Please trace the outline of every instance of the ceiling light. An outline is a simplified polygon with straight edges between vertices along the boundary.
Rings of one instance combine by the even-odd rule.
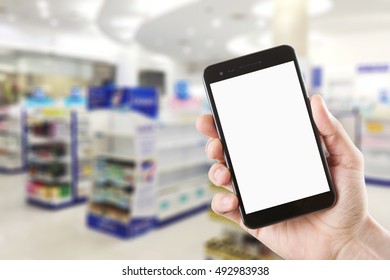
[[[220,28],[222,24],[222,23],[221,19],[217,18],[214,18],[211,22],[211,26],[214,28]]]
[[[308,0],[308,14],[313,17],[318,16],[324,14],[328,12],[332,9],[334,5],[332,0]],[[269,0],[267,1],[262,1],[254,6],[253,8],[253,12],[254,14],[268,18],[272,17],[274,13],[275,8],[275,4],[274,1]]]
[[[41,0],[37,1],[36,6],[37,4],[38,9],[48,9],[48,2],[45,0]]]
[[[36,2],[36,6],[37,6],[40,17],[44,18],[42,19],[46,19],[50,18],[50,11],[48,2],[44,0],[40,0]]]

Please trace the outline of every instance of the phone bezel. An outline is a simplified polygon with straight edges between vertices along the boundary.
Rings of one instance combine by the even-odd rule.
[[[294,49],[291,46],[285,45],[280,46],[247,55],[208,66],[204,71],[203,79],[208,98],[212,111],[216,128],[224,150],[224,154],[227,166],[230,171],[231,175],[233,189],[238,198],[240,211],[242,219],[245,225],[250,228],[258,228],[282,221],[288,219],[328,208],[334,205],[336,201],[336,194],[324,152],[322,148],[321,139],[313,118],[311,110],[310,101],[307,95],[297,59]],[[305,103],[308,114],[316,141],[319,153],[328,183],[329,191],[316,195],[272,207],[248,214],[246,213],[240,193],[234,170],[226,143],[220,120],[210,85],[212,83],[228,79],[281,64],[293,61],[299,81],[301,89],[303,101]],[[223,75],[219,74],[223,71]]]

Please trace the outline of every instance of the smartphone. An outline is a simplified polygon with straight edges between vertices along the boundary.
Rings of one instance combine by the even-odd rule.
[[[336,202],[336,195],[320,138],[311,113],[310,101],[306,92],[294,49],[287,44],[208,66],[204,71],[204,83],[217,130],[223,146],[226,163],[231,175],[232,185],[239,201],[239,207],[244,224],[250,228],[257,228],[330,207]]]

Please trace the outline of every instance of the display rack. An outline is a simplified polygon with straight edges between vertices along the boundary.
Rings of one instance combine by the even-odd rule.
[[[26,159],[25,155],[26,141],[26,135],[25,131],[26,123],[26,116],[24,111],[17,106],[7,107],[0,108],[0,173],[11,174],[23,172],[26,167]]]
[[[146,88],[127,88],[108,92],[105,88],[90,89],[89,96],[91,113],[94,152],[96,158],[93,179],[93,186],[90,201],[88,206],[87,223],[90,228],[121,238],[134,237],[146,233],[155,227],[155,183],[157,166],[155,151],[156,118],[158,105],[158,95],[154,89]]]
[[[85,132],[87,124],[86,118],[78,115],[77,111],[61,108],[36,108],[28,110],[27,157],[28,164],[27,197],[28,203],[38,206],[50,209],[57,209],[81,203],[86,201],[88,192],[88,168],[80,164],[89,157],[89,151],[79,146],[80,143],[87,140],[88,136]]]
[[[157,222],[158,226],[164,226],[209,208],[210,198],[208,194],[208,187],[209,181],[207,177],[208,170],[212,164],[207,158],[204,151],[204,147],[206,140],[195,128],[194,121],[186,120],[184,121],[176,121],[160,122],[157,137],[158,142],[157,146],[158,160],[159,165],[158,172],[158,184],[156,192],[157,202]]]
[[[362,141],[361,146],[365,159],[365,179],[367,184],[390,187],[390,172],[389,174],[390,166],[390,115],[386,116],[387,115],[378,116],[380,115],[365,115],[362,119]]]

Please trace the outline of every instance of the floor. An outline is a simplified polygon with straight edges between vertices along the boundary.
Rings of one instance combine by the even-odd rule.
[[[149,233],[143,236],[128,240],[123,240],[103,234],[87,228],[85,224],[86,206],[81,205],[57,211],[49,211],[30,206],[25,203],[24,188],[24,176],[6,176],[0,175],[0,259],[204,259],[203,245],[205,241],[212,237],[220,234],[224,226],[217,222],[210,220],[206,213],[201,213],[190,218]],[[390,230],[390,188],[375,187],[369,186],[368,190],[370,212],[383,226]]]

